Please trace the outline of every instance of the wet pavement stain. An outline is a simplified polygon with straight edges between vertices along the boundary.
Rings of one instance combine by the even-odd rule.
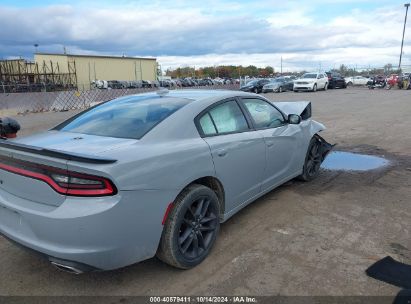
[[[321,167],[326,170],[345,171],[365,171],[377,169],[389,165],[389,160],[380,157],[369,155],[338,151],[332,151],[327,157],[322,164]]]

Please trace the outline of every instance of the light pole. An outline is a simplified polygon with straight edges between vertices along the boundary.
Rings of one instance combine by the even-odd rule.
[[[281,55],[281,77],[283,73],[283,59]]]
[[[410,3],[406,3],[408,4],[404,4],[404,7],[406,7],[406,11],[404,23],[403,33],[401,47],[400,59],[399,60],[398,72],[400,72],[401,68],[401,65],[403,50],[404,39],[406,26],[407,19],[408,9],[410,5]]]

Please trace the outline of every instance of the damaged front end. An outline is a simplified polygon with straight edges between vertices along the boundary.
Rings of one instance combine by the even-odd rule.
[[[324,138],[317,134],[315,136],[318,142],[319,148],[319,153],[321,156],[321,163],[324,161],[327,156],[331,151],[335,145],[328,143]]]
[[[317,140],[319,148],[319,153],[321,156],[321,163],[323,162],[335,145],[329,143],[322,137],[318,133],[326,129],[324,125],[316,121],[311,119],[312,115],[312,107],[311,102],[307,101],[299,101],[295,102],[271,102],[286,115],[295,114],[300,115],[304,127],[307,131],[306,136],[310,139],[314,136]]]

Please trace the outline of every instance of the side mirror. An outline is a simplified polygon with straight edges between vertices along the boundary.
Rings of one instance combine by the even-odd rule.
[[[288,117],[288,123],[291,124],[300,124],[302,119],[301,120],[301,116],[296,114],[289,114]]]

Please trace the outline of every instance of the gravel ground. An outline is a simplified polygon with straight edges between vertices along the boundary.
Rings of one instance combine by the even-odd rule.
[[[329,142],[337,143],[336,149],[381,156],[391,161],[391,165],[381,169],[360,173],[323,171],[319,178],[310,183],[292,181],[269,193],[241,211],[222,226],[221,233],[214,249],[207,260],[193,270],[183,271],[172,268],[154,258],[116,271],[75,276],[57,270],[44,261],[18,248],[0,237],[0,295],[207,295],[383,295],[394,296],[400,289],[367,277],[364,272],[367,267],[387,254],[400,261],[411,264],[411,205],[411,148],[410,123],[411,104],[410,91],[387,90],[371,90],[360,88],[350,88],[345,90],[330,90],[326,92],[266,94],[268,98],[278,101],[311,100],[313,105],[313,117],[329,128],[322,134]],[[55,125],[76,112],[61,112],[17,116],[23,127],[21,134],[26,135]]]

